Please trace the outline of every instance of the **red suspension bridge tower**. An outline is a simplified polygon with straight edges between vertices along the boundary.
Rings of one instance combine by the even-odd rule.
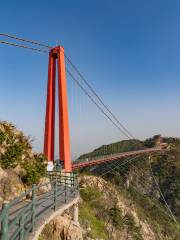
[[[59,115],[59,159],[64,162],[64,172],[71,172],[72,170],[71,160],[70,147],[69,125],[68,120],[68,111],[67,92],[66,79],[65,62],[64,47],[58,46],[50,50],[49,55],[48,79],[47,93],[46,108],[45,127],[44,142],[44,153],[47,157],[48,161],[54,162],[54,154],[55,132],[55,104],[56,82],[56,71],[58,74],[58,93]],[[55,70],[57,66],[57,71]]]

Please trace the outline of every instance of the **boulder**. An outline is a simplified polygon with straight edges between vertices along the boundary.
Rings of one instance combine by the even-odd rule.
[[[47,224],[43,230],[42,234],[41,234],[43,239],[46,240],[65,240],[63,239],[70,240],[83,240],[82,231],[82,229],[78,226],[75,224],[73,222],[70,217],[65,215],[65,216],[58,215],[58,216],[53,219],[49,224]]]
[[[21,193],[25,191],[24,185],[23,184],[20,178],[16,173],[14,170],[9,170],[11,169],[5,170],[4,171],[1,167],[0,169],[0,200],[1,202],[5,200],[9,201],[15,198],[16,197],[18,197]]]
[[[5,194],[5,200],[9,200],[14,199],[14,198],[19,196],[21,193],[25,191],[25,189],[22,181],[19,176],[18,176],[14,170],[6,170],[6,171],[8,175],[8,176],[5,187],[4,186]]]

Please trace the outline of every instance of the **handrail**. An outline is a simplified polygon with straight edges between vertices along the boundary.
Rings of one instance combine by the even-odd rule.
[[[62,173],[54,171],[47,174],[50,179],[50,183],[41,184],[42,185],[34,185],[29,189],[18,196],[9,202],[4,202],[0,211],[0,240],[20,240],[25,240],[28,235],[35,230],[37,224],[36,220],[42,218],[49,211],[54,211],[58,208],[63,204],[72,199],[78,194],[78,186],[77,175],[73,173]],[[49,184],[51,185],[51,190],[42,194],[38,194],[38,190],[45,186],[49,187]]]

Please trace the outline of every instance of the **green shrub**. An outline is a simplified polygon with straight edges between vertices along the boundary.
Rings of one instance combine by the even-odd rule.
[[[123,219],[121,210],[115,206],[113,208],[109,209],[109,210],[108,214],[110,218],[113,225],[114,226],[119,229],[121,229],[123,226]]]
[[[2,144],[5,140],[5,133],[1,132],[0,133],[0,144]]]
[[[1,166],[1,167],[6,169],[8,168],[12,168],[16,167],[16,166],[20,160],[23,150],[22,146],[19,144],[16,144],[9,146],[6,152],[2,157],[0,160]]]
[[[25,174],[22,177],[22,179],[25,184],[30,185],[34,183],[38,183],[40,177],[45,176],[47,160],[43,154],[34,154],[32,150],[31,141],[30,137],[25,137],[23,133],[22,132],[17,130],[13,124],[6,122],[0,122],[0,166],[4,169],[14,168],[18,166],[19,167],[25,170]]]
[[[127,228],[127,231],[130,233],[134,240],[143,240],[142,236],[140,232],[140,230],[141,228],[137,226],[136,225],[134,219],[134,217],[130,214],[127,213],[125,216],[123,222],[124,220],[124,224]]]
[[[42,154],[40,155],[35,155],[35,161],[33,162],[28,161],[23,164],[23,167],[26,173],[23,177],[22,179],[25,184],[30,185],[34,184],[39,182],[40,178],[46,175],[46,167],[45,158]]]
[[[98,190],[97,188],[93,188],[88,186],[88,187],[85,188],[80,190],[80,193],[83,200],[88,202],[95,201],[96,201],[101,198],[101,194]]]

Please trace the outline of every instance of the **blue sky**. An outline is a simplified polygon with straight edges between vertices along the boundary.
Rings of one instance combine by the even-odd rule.
[[[53,45],[59,43],[63,45],[67,54],[79,68],[99,94],[112,109],[126,127],[138,138],[142,139],[158,133],[167,136],[180,136],[180,96],[179,92],[180,86],[180,1],[156,0],[147,1],[141,0],[126,0],[112,1],[108,0],[90,1],[71,0],[67,1],[49,0],[14,1],[2,0],[0,10],[0,31],[5,33],[14,34]],[[47,54],[39,54],[26,50],[0,45],[0,119],[14,122],[17,126],[35,139],[34,145],[37,152],[42,150],[47,74]],[[82,95],[68,78],[69,94],[72,155],[76,155],[101,144],[123,139],[122,135],[108,123]],[[80,112],[76,114],[71,110],[76,108]],[[80,105],[82,110],[78,109]]]

